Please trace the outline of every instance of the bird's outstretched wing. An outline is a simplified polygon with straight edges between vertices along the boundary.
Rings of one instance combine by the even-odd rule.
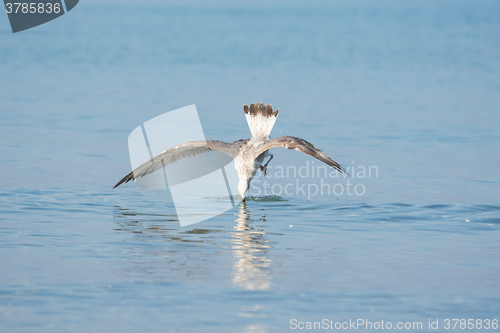
[[[128,174],[117,183],[113,188],[114,189],[120,185],[128,182],[131,180],[148,175],[164,166],[171,164],[182,159],[203,153],[206,153],[213,150],[218,150],[234,158],[238,155],[240,146],[236,144],[232,144],[216,140],[204,140],[200,141],[193,141],[184,143],[164,151],[160,153]]]
[[[294,149],[309,155],[329,165],[344,174],[349,175],[345,169],[340,165],[329,157],[326,154],[309,142],[303,139],[295,137],[289,136],[282,136],[270,140],[264,143],[256,153],[256,157],[268,150],[275,147],[283,147],[289,149]]]

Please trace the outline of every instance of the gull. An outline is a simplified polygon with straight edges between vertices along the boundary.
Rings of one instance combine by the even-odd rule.
[[[132,180],[148,175],[164,166],[188,157],[215,150],[225,153],[234,159],[237,172],[239,177],[238,189],[244,203],[247,196],[251,181],[259,168],[266,177],[268,163],[273,159],[273,155],[269,153],[269,148],[282,147],[288,149],[294,149],[311,156],[327,164],[343,174],[348,175],[345,169],[308,141],[297,137],[289,136],[281,136],[270,140],[270,134],[279,113],[279,108],[274,111],[271,103],[266,106],[262,103],[253,103],[249,105],[244,105],[245,116],[252,135],[252,139],[242,139],[231,143],[215,140],[208,140],[194,141],[183,143],[160,153],[128,174],[115,185],[113,189]],[[262,162],[269,157],[266,163],[262,166]]]

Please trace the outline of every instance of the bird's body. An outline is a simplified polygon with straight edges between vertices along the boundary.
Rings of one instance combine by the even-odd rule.
[[[250,182],[253,178],[266,157],[270,155],[267,151],[261,154],[254,158],[256,151],[260,145],[266,143],[263,141],[262,143],[254,147],[250,142],[246,145],[242,147],[240,153],[235,159],[235,167],[238,173],[239,179],[238,189],[243,199],[246,197]]]
[[[268,150],[275,147],[283,147],[289,149],[294,149],[310,155],[331,166],[342,173],[346,173],[345,169],[313,145],[306,140],[290,136],[283,136],[270,140],[270,134],[278,115],[279,109],[274,112],[270,103],[267,107],[260,103],[244,106],[245,115],[252,135],[252,139],[244,139],[229,143],[215,140],[195,141],[187,142],[166,150],[154,157],[131,172],[117,183],[114,188],[133,179],[145,176],[157,170],[163,166],[173,163],[181,159],[214,150],[220,151],[230,156],[234,159],[239,178],[238,190],[243,200],[246,198],[251,181],[259,169],[266,175],[267,166],[273,157]],[[262,164],[268,156],[269,160],[263,165]]]

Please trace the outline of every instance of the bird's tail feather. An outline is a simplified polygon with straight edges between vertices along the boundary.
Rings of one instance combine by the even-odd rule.
[[[279,109],[273,112],[272,104],[268,104],[266,108],[263,103],[259,103],[255,104],[253,102],[250,106],[244,105],[244,109],[247,121],[248,124],[253,137],[256,138],[264,138],[269,137],[271,131],[276,121],[278,115]]]

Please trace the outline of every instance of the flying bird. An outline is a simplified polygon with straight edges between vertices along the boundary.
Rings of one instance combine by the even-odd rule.
[[[344,168],[311,143],[303,139],[291,136],[281,136],[270,140],[270,134],[279,113],[279,109],[273,110],[271,103],[266,106],[262,103],[253,104],[243,106],[248,125],[252,134],[252,139],[242,139],[231,143],[215,140],[207,140],[187,142],[166,150],[160,153],[128,174],[115,185],[113,189],[132,180],[148,175],[164,166],[188,157],[215,150],[225,153],[234,159],[236,169],[239,177],[238,190],[244,202],[247,195],[251,181],[259,168],[266,175],[268,164],[273,159],[273,155],[269,153],[269,149],[276,147],[281,147],[289,149],[294,149],[309,155],[327,164],[342,173],[348,175]],[[269,158],[266,163],[261,165],[268,156]]]

